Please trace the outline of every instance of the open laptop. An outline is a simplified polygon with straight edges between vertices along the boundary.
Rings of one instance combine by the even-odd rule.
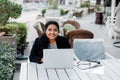
[[[74,50],[72,49],[44,49],[43,52],[44,56],[43,54],[44,61],[43,64],[45,68],[73,68],[73,56]]]
[[[84,60],[87,61],[85,60],[89,61],[87,60],[94,61],[104,59],[105,59],[105,53],[104,44],[104,40],[102,39],[74,39],[74,42],[73,46],[75,54],[80,60]]]

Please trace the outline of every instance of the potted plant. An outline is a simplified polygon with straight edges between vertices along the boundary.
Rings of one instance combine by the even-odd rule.
[[[46,12],[46,9],[43,9],[42,8],[41,13],[43,17]]]
[[[21,45],[23,47],[24,44],[24,50],[27,43],[26,40],[27,30],[26,25],[23,23],[24,24],[20,23],[14,23],[16,22],[10,23],[8,22],[9,18],[15,18],[15,19],[19,17],[21,14],[23,8],[22,5],[20,5],[9,0],[0,0],[0,31],[3,31],[7,34],[4,35],[5,37],[10,36],[12,35],[10,34],[16,34],[17,44],[17,53],[19,54],[23,53],[23,49],[21,49]],[[9,33],[10,35],[8,35]]]
[[[61,15],[65,15],[66,13],[67,12],[63,9],[60,9]]]
[[[95,23],[98,24],[103,24],[103,19],[104,7],[102,5],[98,4],[97,4],[95,9],[96,13],[96,18]]]
[[[12,79],[14,72],[15,68],[15,64],[14,59],[15,61],[15,55],[16,51],[14,47],[10,44],[7,42],[0,42],[0,80],[12,80]]]
[[[89,7],[90,7],[90,2],[88,1],[84,1],[84,3],[82,3],[80,7],[83,9],[83,14],[86,15],[87,15]]]
[[[23,56],[23,52],[28,43],[26,40],[27,34],[27,28],[25,23],[22,23],[13,22],[9,23],[2,27],[0,27],[0,31],[5,31],[6,34],[3,36],[5,38],[7,33],[8,34],[10,35],[11,34],[16,34],[16,38],[15,36],[16,39],[16,43],[17,47],[16,46],[17,50],[17,54],[22,54]],[[11,35],[11,37],[12,37],[12,36]],[[0,38],[0,40],[1,40],[1,39]],[[14,42],[14,41],[13,40],[13,42]],[[22,49],[21,50],[21,48],[22,48]]]
[[[10,1],[10,0],[0,0],[0,28],[4,27],[8,23],[9,18],[15,18],[16,19],[18,17],[19,17],[22,11],[22,6],[16,3]],[[2,30],[2,31],[0,30],[1,34],[2,32],[5,32],[5,34],[2,34],[7,36],[8,35],[9,37],[11,34],[10,35],[7,34],[7,31]],[[12,31],[14,31],[14,29]],[[7,35],[6,34],[7,34]]]
[[[104,7],[102,5],[98,4],[95,6],[95,11],[98,12],[104,12]]]

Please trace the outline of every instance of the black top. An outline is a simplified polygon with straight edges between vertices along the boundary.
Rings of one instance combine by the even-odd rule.
[[[43,49],[47,49],[49,44],[49,40],[45,34],[44,34],[39,38],[40,37],[36,38],[36,39],[31,50],[31,52],[30,57],[29,57],[31,62],[40,63],[42,63],[40,61],[43,57]],[[56,44],[58,49],[67,48],[71,48],[70,43],[69,45],[69,40],[67,38],[60,36],[59,35],[56,39]]]

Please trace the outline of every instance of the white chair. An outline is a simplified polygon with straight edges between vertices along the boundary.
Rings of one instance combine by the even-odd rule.
[[[117,38],[120,38],[120,2],[119,4],[116,11],[116,16],[114,17],[107,16],[109,17],[107,17],[106,26],[108,34],[108,35],[110,38],[114,38],[115,41]]]
[[[112,39],[113,35],[113,26],[115,26],[115,24],[114,24],[116,21],[116,17],[111,18],[111,16],[108,16],[107,19],[106,24],[106,28],[107,32],[106,30],[108,36]]]
[[[75,55],[81,60],[98,60],[107,59],[114,58],[112,56],[108,55],[109,54],[105,52],[104,45],[104,40],[102,39],[76,39],[75,38],[73,47],[74,49]]]

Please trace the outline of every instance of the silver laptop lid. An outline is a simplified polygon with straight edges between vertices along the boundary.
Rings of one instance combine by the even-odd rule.
[[[43,64],[45,68],[73,68],[73,56],[74,50],[72,49],[44,49],[43,52],[43,56],[44,60]]]
[[[102,39],[74,39],[74,45],[73,46],[75,54],[80,60],[98,60],[105,59],[105,55],[104,42],[103,44],[104,40]]]

